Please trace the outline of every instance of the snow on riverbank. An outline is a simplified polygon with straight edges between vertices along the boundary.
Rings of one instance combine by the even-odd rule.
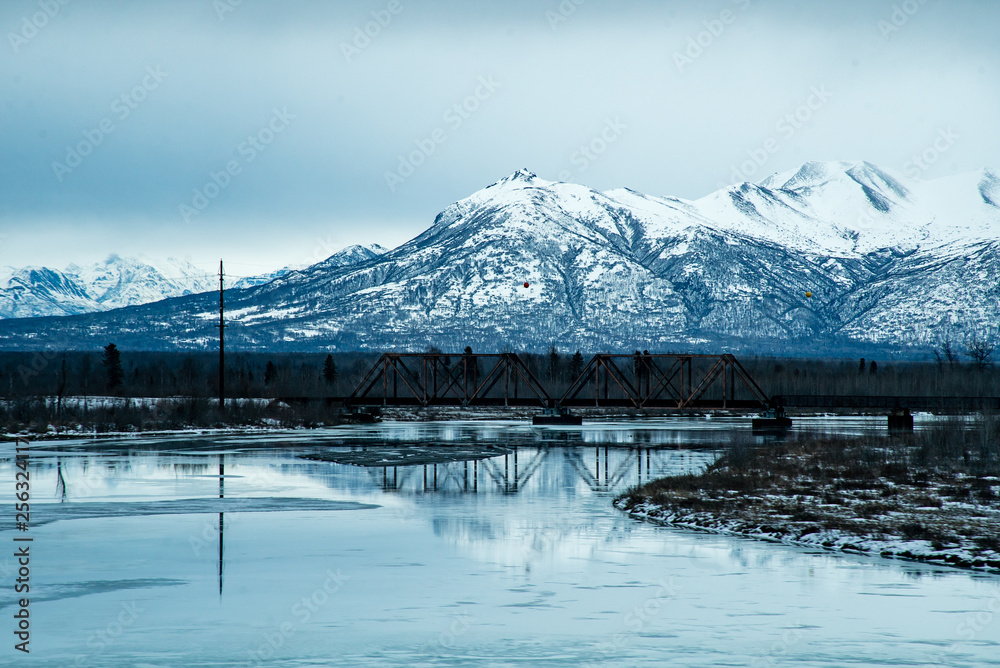
[[[1000,572],[1000,555],[997,551],[980,549],[972,540],[964,539],[958,546],[936,549],[930,540],[908,540],[902,537],[881,537],[877,534],[861,536],[854,533],[836,529],[801,530],[774,517],[761,518],[760,523],[732,518],[725,518],[709,512],[694,512],[672,509],[653,503],[640,503],[628,509],[626,499],[618,499],[614,505],[633,517],[658,524],[810,547],[817,547],[892,558],[899,558]]]
[[[631,490],[615,501],[615,506],[636,518],[660,524],[801,545],[1000,572],[1000,479],[997,475],[998,456],[992,423],[989,431],[945,430],[899,439],[808,440],[756,447],[738,444],[701,474],[660,479]]]

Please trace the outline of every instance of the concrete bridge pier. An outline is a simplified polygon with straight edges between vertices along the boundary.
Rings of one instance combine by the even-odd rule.
[[[900,409],[894,409],[888,416],[888,429],[890,433],[904,433],[913,431],[913,417],[908,408],[902,408]]]
[[[792,420],[785,415],[782,407],[774,407],[769,409],[759,417],[752,418],[752,431],[767,431],[784,430],[792,427]]]
[[[577,415],[573,415],[566,409],[559,407],[543,409],[542,414],[533,416],[532,425],[560,425],[577,426],[582,424],[582,418]]]

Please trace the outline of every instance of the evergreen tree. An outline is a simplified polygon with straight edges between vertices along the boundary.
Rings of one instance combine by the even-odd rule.
[[[571,358],[569,365],[569,370],[571,378],[574,380],[580,376],[584,365],[583,357],[579,349],[578,349]]]
[[[323,368],[323,378],[327,384],[333,384],[337,379],[338,375],[338,371],[332,354],[328,354],[325,360]]]
[[[873,375],[877,373],[877,368],[878,368],[876,363],[873,359],[870,364],[869,371],[870,374]]]
[[[560,356],[555,346],[551,345],[548,357],[549,367],[549,379],[555,379],[558,373],[560,360]]]
[[[264,381],[265,385],[269,385],[273,383],[276,378],[277,374],[277,370],[275,366],[272,361],[268,361],[265,368],[265,376]]]
[[[465,383],[470,391],[475,388],[472,387],[478,382],[479,373],[478,364],[478,358],[474,356],[471,346],[467,346],[463,352],[466,359],[464,362]]]
[[[124,371],[122,365],[120,352],[114,343],[110,343],[104,349],[104,353],[102,363],[105,369],[107,376],[107,385],[109,389],[113,390],[121,386],[124,378]]]
[[[62,400],[65,393],[67,382],[67,373],[66,354],[63,352],[58,379],[57,396],[57,416],[62,417]]]

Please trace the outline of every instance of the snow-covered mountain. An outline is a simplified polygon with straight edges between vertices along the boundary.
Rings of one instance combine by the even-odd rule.
[[[317,265],[329,268],[339,268],[360,263],[386,253],[388,249],[378,244],[369,244],[367,245],[354,245],[346,247],[331,256]],[[272,272],[256,276],[240,278],[229,286],[237,291],[258,286],[286,276],[294,271],[301,271],[310,267],[303,265],[294,267],[287,266]]]
[[[72,315],[96,312],[156,302],[168,298],[218,290],[218,276],[182,260],[170,258],[163,262],[156,262],[144,257],[123,257],[113,254],[102,262],[84,266],[72,264],[62,271],[45,267],[0,268],[0,319]],[[386,252],[386,248],[373,244],[366,246],[355,245],[345,248],[324,261],[332,266],[341,267],[366,260]],[[227,286],[233,289],[248,289],[287,275],[295,269],[286,267],[266,274],[240,278]]]
[[[444,209],[426,231],[400,247],[344,264],[334,258],[229,296],[229,345],[248,348],[323,349],[422,349],[429,345],[491,349],[557,346],[595,350],[734,349],[824,351],[871,346],[898,348],[926,346],[947,328],[953,337],[1000,321],[1000,179],[992,170],[919,182],[865,162],[810,163],[754,184],[736,184],[697,200],[650,196],[626,189],[598,192],[577,184],[548,182],[523,169]],[[214,300],[208,295],[174,299],[143,307],[57,321],[0,323],[0,346],[11,347],[57,339],[56,331],[82,331],[96,343],[111,336],[128,347],[196,347],[212,345]]]
[[[156,263],[141,257],[123,257],[113,254],[102,262],[84,266],[72,264],[62,271],[44,267],[7,268],[0,270],[0,318],[16,318],[79,314],[107,310],[157,301],[167,298],[201,292],[212,289],[213,279],[202,270],[184,261],[171,258],[164,262]]]

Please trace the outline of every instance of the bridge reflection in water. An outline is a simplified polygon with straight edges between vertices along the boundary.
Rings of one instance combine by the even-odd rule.
[[[675,449],[596,446],[591,447],[523,447],[513,446],[508,454],[481,459],[415,465],[368,467],[369,478],[381,491],[411,494],[436,493],[488,493],[517,494],[529,486],[542,468],[558,471],[561,479],[546,483],[571,488],[581,485],[593,493],[611,493],[676,472],[677,461]]]

